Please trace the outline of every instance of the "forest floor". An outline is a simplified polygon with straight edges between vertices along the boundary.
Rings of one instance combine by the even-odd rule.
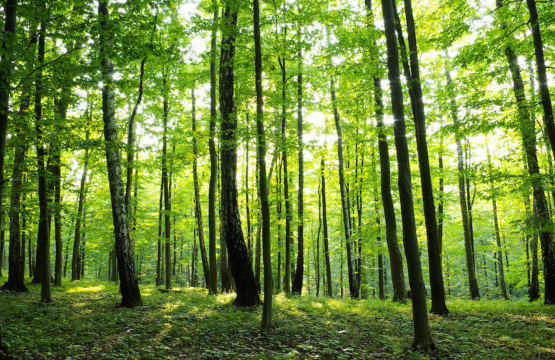
[[[233,295],[209,296],[204,289],[184,289],[179,293],[161,293],[152,286],[141,286],[145,306],[133,309],[117,307],[120,298],[117,285],[104,282],[80,281],[53,288],[53,304],[40,304],[40,286],[31,284],[29,294],[0,293],[0,312],[5,342],[9,350],[9,357],[0,354],[0,358],[33,359],[325,359],[555,359],[555,307],[521,301],[472,301],[452,299],[447,302],[451,313],[448,317],[429,316],[432,332],[438,350],[428,352],[412,352],[411,345],[413,335],[410,304],[397,304],[390,301],[369,300],[359,301],[306,296],[289,298],[281,294],[274,299],[274,327],[266,333],[260,331],[261,308],[238,308],[232,305]]]

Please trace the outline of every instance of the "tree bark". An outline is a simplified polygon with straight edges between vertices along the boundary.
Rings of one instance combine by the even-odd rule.
[[[456,141],[458,158],[458,176],[459,198],[464,234],[466,263],[468,275],[470,297],[474,300],[480,298],[479,290],[476,278],[475,261],[467,209],[467,195],[465,191],[464,162],[463,151],[462,147],[458,116],[458,111],[456,101],[452,89],[453,86],[449,68],[449,63],[447,60],[446,67],[447,88],[451,89],[450,98],[451,115],[456,129],[455,137]],[[446,56],[448,60],[448,54]]]
[[[321,190],[322,198],[322,214],[324,242],[324,251],[326,271],[327,293],[327,297],[333,297],[331,266],[329,250],[329,238],[327,216],[326,188],[325,171],[325,162],[323,158],[321,160],[321,182],[322,186]]]
[[[199,244],[203,269],[203,272],[206,282],[207,287],[210,291],[210,269],[207,256],[204,238],[204,234],[202,214],[202,209],[200,199],[200,195],[197,164],[198,155],[196,133],[196,107],[194,89],[192,91],[192,120],[193,142],[193,154],[194,158],[193,163],[194,192],[195,192],[195,213],[197,221],[199,240]]]
[[[296,269],[292,289],[292,293],[302,295],[304,264],[304,229],[303,222],[304,200],[303,196],[304,192],[304,163],[303,150],[304,146],[303,141],[303,124],[302,105],[303,87],[302,60],[300,61],[299,68],[299,73],[297,77],[297,100],[298,104],[297,109],[297,127],[299,172],[298,189],[298,228],[298,240],[297,242],[298,248]],[[299,59],[302,59],[302,54],[301,50],[299,50]]]
[[[543,188],[543,182],[540,175],[536,149],[536,136],[535,125],[531,120],[525,96],[525,91],[516,54],[512,48],[509,46],[505,48],[505,54],[508,61],[512,77],[514,92],[517,104],[519,118],[522,137],[523,146],[526,152],[527,165],[533,190],[534,207],[537,212],[537,219],[539,227],[539,234],[542,251],[542,258],[544,265],[545,297],[543,302],[546,304],[555,304],[555,254],[553,240],[552,221],[550,217],[547,202]]]
[[[102,98],[104,133],[106,144],[106,154],[112,210],[118,271],[121,284],[120,288],[122,296],[121,306],[130,307],[142,305],[142,301],[135,270],[135,260],[133,256],[132,245],[129,235],[127,217],[127,213],[119,152],[117,144],[117,128],[115,116],[115,94],[112,88],[113,68],[112,60],[107,56],[107,48],[111,47],[109,33],[110,33],[108,0],[99,2],[98,11],[101,31],[99,39],[102,76],[103,83]]]
[[[435,347],[431,335],[427,315],[425,291],[419,254],[412,193],[410,163],[407,141],[402,89],[400,80],[399,69],[398,50],[395,36],[393,6],[392,0],[382,0],[382,6],[386,37],[388,73],[390,83],[394,124],[395,141],[397,152],[397,160],[399,172],[398,186],[400,195],[403,230],[403,241],[407,260],[409,276],[409,282],[412,294],[412,306],[414,335],[413,348],[420,347],[426,350]]]
[[[75,227],[75,232],[73,248],[72,265],[72,281],[79,280],[80,278],[80,266],[81,260],[80,258],[81,254],[80,250],[81,238],[81,224],[83,216],[83,212],[85,191],[85,186],[88,168],[89,154],[89,150],[87,145],[85,152],[83,169],[83,173],[81,177],[79,196],[77,216]],[[86,133],[86,143],[88,144],[89,137],[89,130]]]
[[[540,26],[536,4],[536,0],[526,0],[530,16],[530,24],[532,32],[536,61],[536,65],[541,101],[544,112],[543,120],[547,135],[548,136],[554,159],[555,157],[555,125],[552,104],[547,80],[546,69],[543,47],[543,43],[541,35]]]
[[[266,142],[265,131],[263,121],[263,103],[262,80],[262,65],[259,5],[259,0],[254,0],[253,5],[255,56],[255,77],[256,101],[258,148],[259,190],[261,203],[262,221],[262,237],[264,272],[264,300],[261,327],[265,330],[270,328],[272,320],[272,304],[273,284],[271,260],[270,215],[268,197],[268,190],[266,174]]]
[[[494,227],[497,249],[497,260],[499,272],[499,279],[501,288],[501,292],[504,299],[508,300],[509,298],[507,294],[506,287],[503,265],[503,262],[501,244],[500,233],[498,217],[497,200],[497,195],[493,175],[493,167],[491,162],[491,158],[488,144],[486,139],[487,153],[487,157],[489,177],[490,193],[492,197],[492,204],[494,220]]]
[[[252,268],[252,264],[249,258],[240,222],[236,180],[237,162],[237,150],[235,134],[237,127],[237,116],[234,97],[234,67],[233,63],[235,52],[235,37],[237,33],[237,5],[226,2],[223,19],[227,29],[222,38],[220,65],[219,89],[220,93],[221,131],[222,140],[221,153],[221,228],[222,237],[226,244],[228,252],[231,271],[235,284],[237,295],[234,303],[239,306],[251,306],[258,305],[260,301]]]
[[[346,247],[348,275],[350,294],[351,298],[355,299],[359,298],[359,293],[357,288],[352,249],[352,245],[351,234],[352,236],[350,209],[348,194],[346,190],[344,170],[343,147],[343,142],[340,118],[336,103],[334,81],[333,76],[330,81],[331,95],[336,129],[338,138],[338,142],[339,174],[339,179],[341,195],[343,218]]]
[[[216,88],[216,65],[217,33],[218,11],[218,5],[214,0],[213,4],[214,8],[213,26],[211,40],[210,81],[210,133],[209,142],[210,164],[209,202],[209,244],[210,294],[217,294],[217,285],[218,281],[217,274],[216,241],[216,207],[215,203],[217,174],[218,169],[217,164],[217,159],[215,142],[216,122],[217,117]]]
[[[157,273],[156,280],[156,286],[160,286],[163,282],[162,269],[161,261],[162,263],[162,246],[161,242],[162,234],[162,208],[164,199],[163,194],[164,189],[163,184],[163,180],[161,180],[160,191],[159,202],[158,227],[157,248],[157,252],[156,275]]]
[[[163,78],[163,126],[164,130],[163,137],[162,175],[162,179],[164,196],[164,220],[165,256],[165,290],[172,290],[171,253],[171,202],[169,192],[168,167],[167,150],[167,134],[168,130],[167,127],[169,108],[168,98],[169,94],[167,86],[167,73],[164,71]]]

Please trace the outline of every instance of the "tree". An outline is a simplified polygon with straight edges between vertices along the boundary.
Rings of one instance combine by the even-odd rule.
[[[85,192],[85,186],[87,174],[87,170],[89,159],[89,150],[86,146],[84,158],[83,172],[81,178],[79,194],[77,217],[75,225],[75,232],[73,248],[72,265],[72,281],[79,280],[80,278],[81,256],[80,246],[81,242],[81,224],[83,217],[83,212]],[[89,137],[89,133],[87,130],[85,140],[88,144]]]
[[[235,37],[237,33],[237,4],[227,0],[222,19],[225,31],[223,32],[221,49],[219,82],[221,123],[221,139],[222,143],[220,152],[221,174],[221,235],[226,245],[229,255],[228,259],[237,294],[234,303],[239,306],[251,306],[258,305],[260,301],[250,259],[244,239],[239,216],[236,176],[237,168],[237,152],[236,141],[237,115],[234,97],[234,66],[233,62],[235,54]]]
[[[119,152],[117,144],[117,128],[115,120],[115,95],[112,87],[113,71],[113,64],[107,50],[110,46],[109,1],[99,1],[98,12],[101,30],[99,36],[101,65],[103,85],[102,90],[102,104],[106,155],[110,189],[115,240],[115,246],[122,299],[121,305],[125,307],[133,307],[143,305],[135,270],[135,263],[128,230],[127,213]]]
[[[392,108],[394,119],[394,129],[399,175],[398,183],[400,196],[403,231],[403,239],[409,274],[409,282],[412,294],[412,306],[414,335],[413,348],[420,347],[426,350],[435,347],[432,339],[428,322],[424,286],[416,233],[412,193],[410,163],[406,135],[406,130],[402,91],[400,82],[398,52],[395,34],[393,9],[394,5],[391,0],[382,0],[382,7],[386,39],[388,76],[390,81]]]

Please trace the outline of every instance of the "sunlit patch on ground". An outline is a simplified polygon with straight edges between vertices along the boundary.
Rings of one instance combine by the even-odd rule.
[[[104,291],[106,289],[104,285],[99,285],[95,286],[83,287],[77,286],[79,287],[73,287],[65,291],[68,293],[92,293]]]

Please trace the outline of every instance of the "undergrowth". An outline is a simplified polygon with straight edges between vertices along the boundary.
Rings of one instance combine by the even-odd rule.
[[[312,297],[287,297],[280,293],[275,298],[273,328],[267,332],[260,332],[261,308],[238,308],[232,305],[234,295],[210,296],[204,289],[184,289],[180,292],[160,293],[152,286],[141,286],[145,306],[129,309],[117,307],[120,297],[117,285],[105,282],[77,281],[53,289],[53,304],[40,304],[40,286],[29,285],[30,292],[24,294],[0,293],[0,312],[9,358],[23,359],[285,359],[500,359],[555,358],[555,307],[521,301],[476,301],[452,299],[447,302],[451,313],[448,317],[429,316],[437,351],[415,352],[411,351],[412,327],[410,304],[397,304],[390,301],[332,299]]]

